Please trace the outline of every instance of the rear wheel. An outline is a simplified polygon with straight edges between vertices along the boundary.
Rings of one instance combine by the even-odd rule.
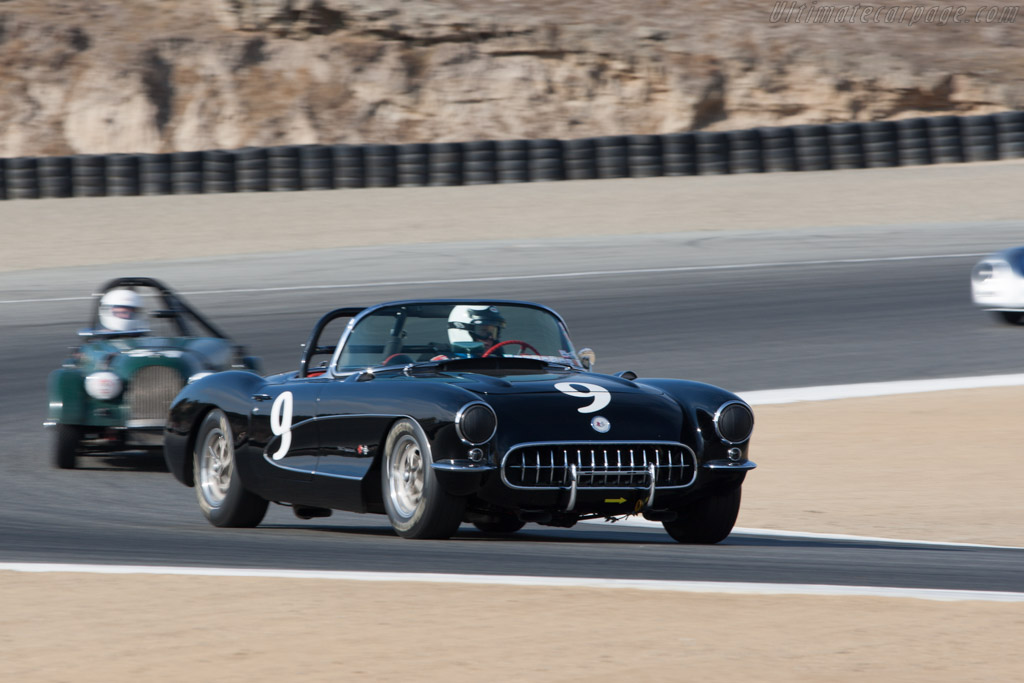
[[[401,420],[394,425],[386,440],[382,468],[382,493],[387,514],[391,524],[399,536],[407,538],[422,539],[427,538],[440,539],[452,537],[462,522],[466,499],[449,494],[442,489],[432,469],[429,447],[425,435],[419,425],[410,420]]]
[[[225,414],[219,410],[213,410],[205,418],[200,428],[195,444],[193,466],[195,491],[201,510],[210,523],[219,527],[255,527],[263,520],[269,502],[244,489],[237,471],[232,430]]]
[[[53,457],[53,465],[60,469],[74,469],[76,462],[76,456],[79,450],[82,433],[81,427],[75,425],[57,424],[55,430]]]
[[[714,544],[723,540],[731,533],[739,512],[741,497],[741,486],[726,491],[714,494],[683,507],[676,508],[678,516],[675,520],[662,522],[665,529],[677,542],[691,544]]]

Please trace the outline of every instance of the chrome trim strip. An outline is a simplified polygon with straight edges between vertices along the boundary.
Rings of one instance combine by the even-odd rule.
[[[748,440],[752,434],[754,423],[754,416],[752,408],[745,402],[741,400],[730,400],[720,405],[713,418],[714,427],[716,434],[721,441],[730,445],[742,443]],[[741,405],[750,413],[751,419],[751,429],[743,439],[736,441],[730,441],[723,436],[719,428],[719,420],[724,410],[731,405]]]
[[[656,471],[654,463],[648,463],[648,474],[650,478],[650,487],[648,493],[648,499],[643,509],[646,510],[651,509],[654,502],[656,489]]]
[[[498,466],[491,464],[481,463],[477,463],[470,460],[458,459],[450,459],[430,463],[431,467],[436,470],[452,472],[484,472],[496,470]]]
[[[723,460],[714,460],[708,461],[702,464],[702,469],[717,470],[751,470],[757,467],[756,463],[749,461],[736,462],[722,459]]]
[[[474,446],[480,446],[489,442],[495,436],[497,429],[497,416],[494,410],[490,405],[483,401],[471,401],[461,407],[455,416],[454,421],[456,432],[462,442],[467,445]],[[461,423],[465,413],[470,407],[475,405],[479,405],[483,406],[490,411],[494,419],[494,426],[489,436],[485,439],[478,442],[474,442],[467,439],[463,433]]]
[[[577,488],[577,482],[578,478],[576,464],[570,464],[570,469],[571,485],[569,502],[566,508],[566,512],[569,512],[573,510],[576,502]]]

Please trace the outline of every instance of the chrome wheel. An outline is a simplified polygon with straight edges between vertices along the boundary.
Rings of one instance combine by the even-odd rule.
[[[390,472],[390,497],[396,511],[402,517],[409,518],[414,514],[422,499],[424,490],[425,474],[423,453],[416,438],[412,435],[406,433],[394,445],[388,461]]]
[[[199,451],[199,482],[201,494],[210,507],[215,508],[221,505],[229,492],[234,462],[232,445],[225,431],[226,425],[222,423],[207,433]]]
[[[267,509],[268,501],[247,490],[242,480],[233,439],[233,434],[227,415],[218,409],[214,409],[203,419],[196,437],[193,453],[193,481],[197,500],[204,515],[213,525],[221,527],[255,527],[262,521]]]
[[[406,538],[448,538],[456,532],[462,521],[466,498],[449,494],[442,486],[433,470],[430,443],[422,428],[414,420],[402,419],[393,426],[386,440],[381,468],[383,502],[390,522],[397,533]]]

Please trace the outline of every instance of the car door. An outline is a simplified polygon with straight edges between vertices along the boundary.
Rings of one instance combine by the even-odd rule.
[[[280,384],[268,384],[252,397],[255,404],[252,410],[251,423],[251,439],[253,444],[263,448],[263,460],[273,468],[273,476],[283,480],[298,481],[310,481],[317,465],[320,443],[317,415],[318,397],[326,382],[319,378],[299,378]]]
[[[369,382],[347,382],[334,380],[327,385],[319,396],[318,424],[321,449],[315,474],[315,490],[322,505],[349,510],[366,511],[366,503],[363,499],[365,478],[375,472],[372,468],[375,458],[383,447],[382,441],[388,427],[396,417],[396,406],[385,381]],[[371,488],[378,485],[374,482],[370,482]]]

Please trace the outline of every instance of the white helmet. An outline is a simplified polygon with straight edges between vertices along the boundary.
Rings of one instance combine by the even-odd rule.
[[[99,311],[99,319],[104,328],[116,331],[128,332],[141,330],[143,326],[141,317],[142,301],[140,296],[133,290],[124,288],[118,288],[111,290],[104,294],[100,302]]]
[[[469,342],[477,342],[487,340],[498,341],[501,329],[505,327],[505,319],[500,313],[497,307],[490,305],[461,305],[453,307],[448,320],[448,334],[450,343]]]

